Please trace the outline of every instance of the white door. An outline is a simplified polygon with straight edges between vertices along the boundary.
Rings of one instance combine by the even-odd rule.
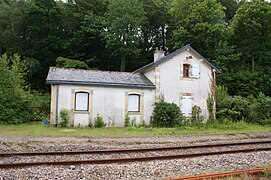
[[[181,111],[182,109],[182,114],[185,116],[191,116],[192,114],[192,97],[190,96],[182,96],[182,107]]]

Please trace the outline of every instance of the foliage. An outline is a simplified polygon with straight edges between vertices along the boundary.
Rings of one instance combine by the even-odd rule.
[[[0,123],[11,124],[18,124],[28,122],[30,121],[30,115],[28,105],[29,107],[29,93],[25,79],[26,73],[25,65],[24,60],[23,62],[17,54],[10,58],[8,58],[6,54],[0,57],[0,107],[1,111],[0,116]]]
[[[143,22],[144,17],[144,13],[143,4],[138,0],[113,0],[109,1],[108,12],[106,13],[107,25],[108,30],[105,33],[105,38],[107,42],[106,48],[110,51],[112,55],[120,59],[121,61],[120,67],[120,71],[126,71],[126,59],[138,56],[140,51],[137,46],[138,46],[138,38],[137,38],[140,34],[139,29]]]
[[[94,127],[97,128],[101,128],[106,126],[106,124],[104,122],[102,117],[98,114],[96,118],[94,119],[95,121]]]
[[[69,59],[68,58],[58,57],[56,60],[56,67],[65,68],[70,68],[85,69],[90,69],[86,63],[81,61]]]
[[[29,110],[30,108],[31,116],[31,120],[37,121],[41,121],[49,118],[50,112],[50,94],[48,93],[41,93],[36,91],[32,91],[34,92],[31,92],[30,101]]]
[[[242,66],[247,69],[249,68],[253,71],[258,69],[256,68],[263,68],[270,65],[270,63],[268,60],[271,54],[270,50],[271,48],[271,4],[263,0],[256,0],[252,1],[248,1],[243,4],[237,11],[234,17],[232,22],[231,27],[235,35],[232,38],[233,43],[237,48],[236,50],[242,53],[241,60],[238,64]]]
[[[70,111],[67,109],[62,109],[60,110],[60,114],[61,122],[60,123],[61,127],[68,127],[69,123],[69,118],[70,120],[69,115]]]
[[[209,116],[209,120],[214,120],[215,119],[214,114],[214,102],[212,96],[209,94],[207,99],[206,102],[208,110]]]
[[[131,121],[131,125],[132,127],[136,127],[137,126],[136,123],[136,117],[133,117]]]
[[[81,68],[95,67],[102,70],[111,70],[132,71],[144,65],[153,61],[153,50],[157,47],[161,47],[167,54],[188,43],[201,54],[222,69],[222,74],[217,76],[217,84],[226,87],[230,95],[246,97],[250,95],[257,97],[260,91],[267,96],[271,96],[271,70],[270,66],[271,48],[271,3],[263,0],[179,0],[79,0],[74,1],[70,0],[66,2],[51,0],[33,0],[29,1],[21,0],[0,0],[0,55],[5,53],[9,56],[17,52],[25,62],[28,72],[26,79],[31,88],[43,92],[48,92],[50,87],[44,83],[50,66]],[[65,57],[64,63],[60,64],[55,60],[59,57]]]
[[[191,117],[192,124],[201,123],[202,123],[203,119],[203,118],[200,114],[202,110],[201,109],[199,106],[194,105],[192,108],[192,119]]]
[[[180,109],[177,105],[173,103],[169,103],[165,102],[163,96],[159,101],[154,104],[154,109],[152,114],[151,121],[153,127],[175,127],[180,125],[181,123],[182,118],[182,114]]]
[[[271,124],[271,98],[261,93],[256,97],[250,96],[246,98],[239,96],[235,96],[233,97],[228,95],[225,88],[219,87],[217,89],[217,118],[221,120],[228,119],[232,120],[233,121],[242,121],[240,120],[246,121],[252,123],[256,123],[262,125],[264,125]]]
[[[130,118],[128,114],[125,115],[124,123],[124,127],[130,127],[131,125]]]
[[[250,98],[251,105],[250,108],[250,118],[249,116],[250,122],[251,122],[263,125],[271,125],[271,98],[266,96],[262,93],[261,93],[255,98]]]
[[[226,41],[229,35],[229,32],[226,27],[224,21],[225,15],[223,11],[222,6],[215,0],[200,0],[196,1],[180,0],[173,0],[171,10],[171,12],[176,22],[176,27],[174,31],[174,42],[175,47],[180,47],[186,44],[190,44],[198,51],[208,58],[213,58],[212,52],[216,47],[218,43]]]

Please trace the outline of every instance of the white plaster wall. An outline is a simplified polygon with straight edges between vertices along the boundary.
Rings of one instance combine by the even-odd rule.
[[[177,55],[163,63],[159,65],[160,69],[160,86],[161,92],[164,96],[166,101],[175,103],[181,107],[181,97],[183,93],[192,93],[192,106],[195,105],[200,106],[202,110],[202,115],[206,121],[208,117],[208,113],[206,101],[210,92],[212,73],[211,67],[190,51],[186,51]],[[193,59],[188,59],[189,63],[194,64],[200,64],[200,79],[192,78],[182,78],[182,66],[183,62],[186,62],[186,57],[193,55]],[[152,73],[154,73],[154,69],[151,74],[149,71],[146,75],[147,77],[152,76]]]
[[[155,84],[155,71],[154,70],[150,70],[145,72],[144,71],[144,75],[154,84]]]
[[[154,90],[148,89],[129,89],[123,88],[101,87],[81,86],[73,85],[59,85],[58,114],[63,107],[72,111],[73,107],[73,103],[72,90],[80,90],[91,91],[93,92],[91,96],[92,100],[91,112],[89,115],[85,113],[81,113],[77,112],[74,116],[74,125],[78,125],[80,122],[80,126],[87,125],[88,120],[86,119],[89,118],[94,125],[94,119],[98,114],[103,117],[104,122],[109,126],[121,127],[124,126],[124,119],[126,112],[125,113],[126,106],[125,97],[127,92],[144,93],[144,106],[143,117],[145,123],[150,124],[150,117],[152,113],[154,100]],[[131,118],[136,117],[138,125],[140,121],[140,114],[131,116]]]

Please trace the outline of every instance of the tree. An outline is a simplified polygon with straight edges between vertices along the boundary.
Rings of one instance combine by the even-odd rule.
[[[239,63],[239,67],[248,68],[254,71],[258,68],[261,72],[263,67],[267,67],[271,65],[270,56],[271,58],[271,4],[262,0],[256,0],[244,3],[237,11],[234,17],[232,22],[231,27],[235,35],[232,38],[232,42],[236,47],[236,51],[240,52],[242,53],[241,58],[241,62]]]
[[[138,68],[145,64],[153,61],[153,51],[157,48],[155,47],[159,47],[164,50],[167,50],[168,42],[170,39],[172,35],[172,23],[173,25],[171,13],[170,15],[169,10],[171,6],[171,0],[164,1],[162,0],[140,0],[143,4],[143,6],[145,14],[145,18],[141,27],[140,26],[141,33],[139,39],[140,37],[139,47],[141,51],[140,56],[140,61],[136,64]]]
[[[222,6],[226,16],[225,15],[225,20],[228,24],[231,21],[235,14],[237,10],[244,2],[243,0],[239,1],[240,0],[218,0],[219,4],[220,2]]]
[[[90,69],[86,63],[81,61],[69,59],[67,58],[59,57],[56,59],[56,63],[57,61],[56,67],[66,68],[70,68],[85,69]]]
[[[16,0],[0,0],[0,10],[1,8],[0,15],[0,54],[7,53],[10,55],[16,53],[21,53],[24,48],[26,35],[24,18],[27,10],[30,4],[28,1],[22,0],[14,1]]]
[[[106,45],[107,50],[110,52],[111,56],[117,59],[120,59],[120,71],[126,71],[126,61],[138,57],[140,51],[138,47],[140,33],[139,29],[143,22],[144,18],[144,13],[143,4],[137,0],[110,0],[109,3],[108,11],[106,15],[107,24],[105,33]]]
[[[24,77],[25,75],[25,62],[21,61],[18,55],[16,55],[8,60],[7,54],[0,57],[0,106],[1,110],[0,117],[0,123],[11,124],[17,124],[26,122],[30,121],[30,115],[28,107],[29,103],[29,94]],[[10,68],[9,64],[12,64]]]
[[[227,41],[229,34],[229,32],[226,27],[224,19],[225,19],[225,15],[222,9],[222,5],[215,0],[173,0],[171,12],[176,22],[176,28],[173,35],[175,48],[178,48],[186,44],[190,44],[199,52],[204,56],[208,58],[212,58],[212,52],[216,47],[219,42]]]

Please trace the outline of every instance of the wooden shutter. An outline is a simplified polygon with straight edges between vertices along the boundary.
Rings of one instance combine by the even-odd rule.
[[[78,92],[76,93],[75,94],[75,110],[80,111],[88,111],[89,94],[85,92]]]
[[[191,77],[198,78],[200,77],[200,65],[196,64],[193,64],[191,68]]]
[[[140,104],[139,106],[140,95],[134,94],[130,94],[128,97],[128,111],[131,112],[139,112],[139,108]]]
[[[182,99],[182,113],[184,116],[188,116],[192,115],[192,97],[190,96],[183,96]]]

